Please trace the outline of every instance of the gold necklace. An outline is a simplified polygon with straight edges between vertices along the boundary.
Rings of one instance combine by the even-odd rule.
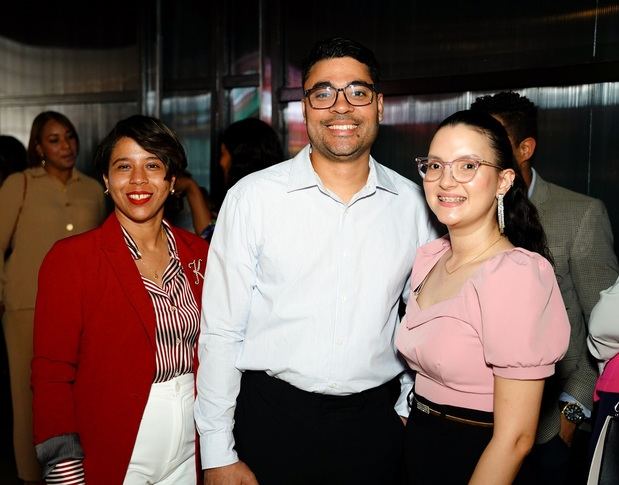
[[[165,259],[165,255],[169,254],[168,253],[167,248],[166,249],[164,257],[159,257],[158,261],[157,262],[158,264],[156,265],[154,270],[149,268],[145,261],[144,260],[142,255],[142,251],[140,251],[138,246],[138,252],[139,250],[140,258],[136,261],[140,262],[143,267],[148,270],[154,274],[154,278],[155,280],[159,280],[159,274],[157,270],[157,267],[161,265],[161,262]],[[164,237],[163,228],[160,233],[162,238]],[[136,245],[137,247],[137,242]]]
[[[150,270],[154,275],[154,279],[157,280],[159,279],[159,275],[157,269],[153,269],[155,270]],[[149,269],[145,262],[141,259],[137,261],[139,261],[145,269],[149,270]]]
[[[473,262],[484,254],[500,241],[504,237],[502,234],[494,241],[480,253],[473,258],[459,265],[455,269],[449,270],[447,267],[447,261],[445,261],[444,266],[445,271],[450,275],[456,272],[460,268]],[[452,255],[453,258],[453,252]]]

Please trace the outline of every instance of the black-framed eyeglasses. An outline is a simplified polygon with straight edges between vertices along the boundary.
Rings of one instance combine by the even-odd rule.
[[[415,158],[420,176],[427,182],[433,182],[438,180],[442,177],[445,167],[449,166],[451,171],[451,175],[456,182],[463,183],[470,182],[475,176],[480,166],[485,165],[501,170],[504,169],[496,164],[485,160],[468,156],[458,158],[450,162],[446,162],[438,158],[430,157],[417,157]]]
[[[342,92],[346,100],[350,105],[359,107],[368,105],[372,103],[376,89],[374,84],[358,81],[349,84],[342,88],[336,88],[328,84],[322,84],[304,91],[304,96],[308,99],[310,106],[314,109],[328,109],[335,105],[340,92]]]

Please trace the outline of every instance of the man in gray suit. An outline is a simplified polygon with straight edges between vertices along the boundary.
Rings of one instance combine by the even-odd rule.
[[[584,464],[586,453],[570,457],[570,450],[577,428],[591,417],[593,388],[598,374],[588,354],[586,344],[588,319],[592,308],[598,300],[600,291],[609,287],[617,279],[618,271],[617,259],[614,253],[612,232],[605,206],[601,201],[545,181],[532,166],[537,137],[537,108],[529,99],[514,92],[501,92],[494,95],[477,98],[470,108],[491,113],[507,130],[520,171],[529,189],[529,197],[537,209],[547,237],[549,248],[554,259],[555,271],[571,324],[570,344],[566,356],[556,367],[556,374],[546,382],[536,442],[529,463],[538,482],[560,484],[568,482],[568,463],[578,461]]]

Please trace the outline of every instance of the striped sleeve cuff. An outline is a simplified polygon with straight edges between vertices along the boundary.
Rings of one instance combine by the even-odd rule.
[[[81,460],[67,460],[56,464],[49,473],[46,478],[47,485],[85,485],[83,464]]]
[[[35,446],[37,457],[42,467],[42,474],[45,479],[57,463],[64,462],[82,461],[84,457],[77,433],[70,433],[72,434],[61,435],[53,437]]]

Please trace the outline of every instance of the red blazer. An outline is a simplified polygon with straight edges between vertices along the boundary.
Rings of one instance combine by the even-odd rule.
[[[117,217],[112,213],[100,228],[56,242],[40,267],[34,326],[34,354],[32,369],[34,442],[38,444],[56,436],[73,433],[78,433],[84,453],[85,480],[88,485],[109,485],[122,484],[130,459],[155,372],[156,322],[153,305],[125,243]],[[179,256],[199,308],[208,248],[206,241],[182,229],[173,228]],[[199,264],[200,275],[195,274],[189,263]],[[194,363],[194,372],[197,367],[197,354]]]

